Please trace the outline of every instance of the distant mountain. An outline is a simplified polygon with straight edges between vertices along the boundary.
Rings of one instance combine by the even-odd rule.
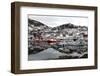
[[[29,19],[28,18],[28,22],[30,25],[39,26],[47,26],[41,22],[35,20]]]
[[[29,28],[33,29],[33,31],[36,30],[42,30],[49,29],[51,28],[47,26],[47,25],[43,23],[32,19],[28,19],[28,24]]]
[[[53,28],[53,30],[60,29],[58,30],[62,30],[68,28],[77,28],[79,27],[75,25],[70,23],[65,23],[67,24],[63,24],[59,26]]]
[[[74,29],[80,28],[82,30],[88,30],[88,27],[87,26],[83,26],[75,25],[71,23],[65,23],[67,24],[63,24],[56,27],[53,27],[52,30],[58,30],[63,31],[65,29],[69,29],[76,28]]]
[[[57,27],[63,28],[61,29],[68,28],[77,28],[79,27],[75,25],[70,23],[66,23],[68,24],[63,24]]]

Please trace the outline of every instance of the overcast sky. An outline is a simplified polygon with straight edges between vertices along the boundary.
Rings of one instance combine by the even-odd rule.
[[[88,18],[86,17],[79,17],[65,16],[47,16],[43,15],[45,16],[41,15],[28,15],[28,18],[38,21],[39,21],[47,25],[47,26],[54,27],[58,26],[63,24],[70,23],[77,25],[84,26],[88,26]]]

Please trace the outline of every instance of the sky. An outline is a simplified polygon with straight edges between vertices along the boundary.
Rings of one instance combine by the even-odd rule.
[[[50,27],[55,27],[63,24],[70,23],[74,24],[78,26],[88,26],[88,17],[82,17],[76,16],[78,17],[72,16],[60,16],[46,15],[34,15],[30,14],[32,15],[28,15],[28,18],[41,22],[45,24]]]

